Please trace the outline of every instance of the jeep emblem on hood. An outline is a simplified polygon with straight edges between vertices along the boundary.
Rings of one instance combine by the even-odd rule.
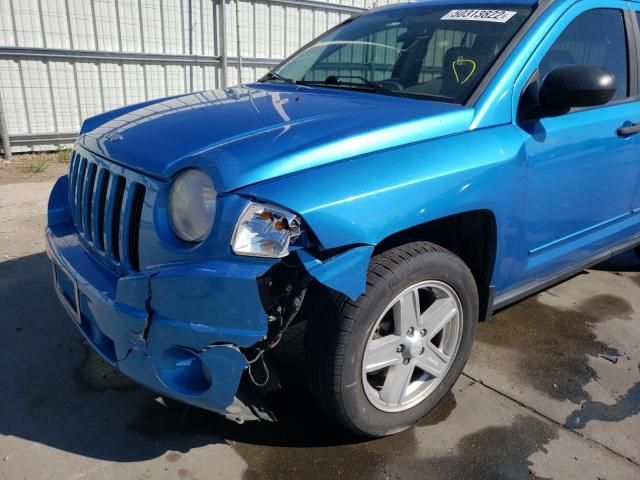
[[[105,135],[105,139],[108,141],[114,142],[119,141],[123,139],[122,135],[119,132],[115,131],[111,131]]]

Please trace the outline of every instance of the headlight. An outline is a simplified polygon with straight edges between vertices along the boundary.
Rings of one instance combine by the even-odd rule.
[[[289,255],[289,246],[296,241],[301,234],[301,222],[298,216],[280,207],[252,202],[245,209],[241,215],[235,227],[232,242],[233,251],[239,255],[279,258]]]
[[[174,181],[169,192],[169,213],[171,226],[178,237],[188,242],[197,242],[206,238],[213,226],[216,209],[216,192],[210,177],[202,171],[194,169],[189,169],[180,174]]]

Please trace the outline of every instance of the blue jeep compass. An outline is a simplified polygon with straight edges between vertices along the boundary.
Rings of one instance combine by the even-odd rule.
[[[86,119],[75,144],[69,174],[59,179],[50,196],[46,236],[56,291],[79,330],[106,361],[136,381],[164,395],[216,412],[238,422],[273,418],[263,399],[278,381],[270,356],[293,323],[305,323],[304,360],[308,387],[319,404],[346,427],[362,435],[382,436],[408,428],[437,405],[459,376],[470,354],[477,323],[496,311],[608,257],[640,245],[640,33],[640,3],[617,0],[582,0],[485,2],[436,0],[389,6],[350,18],[301,49],[256,83],[144,102]]]

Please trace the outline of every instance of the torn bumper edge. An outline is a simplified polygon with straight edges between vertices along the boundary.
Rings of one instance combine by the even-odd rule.
[[[322,261],[306,251],[299,250],[298,255],[307,272],[322,284],[347,296],[355,301],[366,290],[366,281],[369,264],[374,247],[370,245],[363,245],[354,247],[326,260]]]

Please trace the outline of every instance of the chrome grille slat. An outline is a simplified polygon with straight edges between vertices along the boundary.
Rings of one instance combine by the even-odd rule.
[[[75,213],[76,215],[75,208],[76,203],[75,200],[75,187],[77,179],[78,168],[79,164],[79,158],[78,153],[74,152],[71,158],[69,178],[69,205],[75,224],[76,220]]]
[[[119,270],[139,269],[138,241],[142,206],[146,192],[144,185],[132,179],[130,174],[125,172],[119,167],[112,167],[104,160],[74,151],[71,160],[69,174],[69,205],[78,236],[85,241],[86,246],[94,251]]]
[[[133,193],[131,212],[129,218],[128,240],[129,250],[129,255],[128,259],[132,269],[138,271],[139,269],[139,245],[140,227],[142,215],[142,211],[146,194],[146,188],[140,184],[136,184]]]
[[[129,235],[130,219],[136,185],[135,183],[130,183],[125,186],[122,197],[122,205],[118,231],[119,235],[118,243],[121,262],[129,267],[130,264],[129,260],[130,256],[129,248],[130,246],[128,241]]]
[[[96,177],[96,181],[94,189],[94,198],[92,206],[92,219],[91,223],[93,244],[96,249],[101,252],[104,252],[103,228],[104,222],[104,204],[106,200],[107,187],[108,185],[109,171],[104,168],[100,168]]]
[[[107,190],[106,205],[103,224],[103,239],[105,247],[105,252],[108,257],[115,259],[114,253],[113,234],[112,235],[113,227],[113,220],[115,201],[116,186],[119,181],[119,177],[116,175],[110,175]]]
[[[82,189],[82,202],[81,206],[82,214],[81,219],[83,232],[87,241],[92,242],[91,223],[91,214],[93,194],[96,170],[96,164],[89,162],[86,169],[85,180]]]
[[[115,263],[120,263],[120,216],[122,209],[122,197],[124,194],[125,180],[119,175],[112,175],[109,187],[109,198],[107,202],[107,212],[105,218],[105,235],[107,242],[108,255],[114,259]]]
[[[86,174],[87,162],[87,158],[81,158],[75,185],[75,221],[76,227],[80,233],[82,231],[82,193]]]

